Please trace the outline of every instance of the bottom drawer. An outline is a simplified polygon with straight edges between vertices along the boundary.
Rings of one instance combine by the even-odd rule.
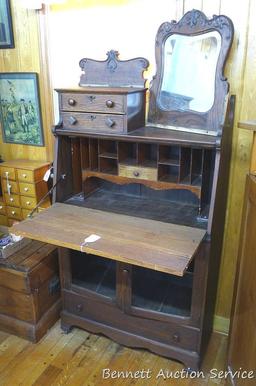
[[[197,351],[200,332],[199,329],[181,325],[181,321],[177,320],[177,322],[166,322],[148,319],[128,314],[119,309],[115,303],[105,302],[102,298],[98,303],[95,299],[95,296],[92,298],[80,295],[73,292],[64,290],[63,293],[63,310],[86,319],[93,320],[105,325],[136,335],[162,343],[176,346],[188,350]]]
[[[20,220],[22,219],[21,209],[16,207],[11,207],[7,206],[7,216],[10,218]]]

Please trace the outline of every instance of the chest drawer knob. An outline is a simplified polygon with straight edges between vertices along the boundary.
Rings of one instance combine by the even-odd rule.
[[[106,125],[110,128],[111,128],[115,125],[115,121],[110,118],[107,118],[106,123]]]
[[[77,103],[76,102],[73,98],[69,98],[68,100],[68,104],[71,106],[73,106]]]
[[[137,171],[134,171],[133,174],[135,177],[139,177],[140,175],[141,174]]]
[[[178,333],[174,333],[172,337],[174,342],[176,342],[176,343],[180,341],[180,337]]]
[[[32,202],[28,201],[27,200],[26,205],[31,205],[31,203]]]
[[[77,119],[73,116],[70,116],[68,119],[68,120],[71,125],[75,125],[77,123]]]
[[[28,192],[29,190],[28,186],[27,188],[26,186],[24,189],[25,192]]]
[[[111,100],[107,100],[106,102],[106,106],[109,108],[113,108],[114,106],[114,102]]]
[[[14,215],[17,213],[15,211],[11,211],[11,214]]]
[[[77,304],[77,306],[76,307],[79,312],[80,312],[84,309],[83,308],[82,304]]]
[[[23,178],[27,178],[27,174],[23,173],[22,176]]]
[[[10,200],[10,202],[13,202],[14,200],[15,199],[11,197]]]

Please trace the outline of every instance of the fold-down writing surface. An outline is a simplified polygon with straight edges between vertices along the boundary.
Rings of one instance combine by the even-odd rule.
[[[91,209],[60,203],[56,203],[51,207],[39,213],[33,218],[14,225],[11,230],[13,233],[59,246],[77,250],[156,270],[182,276],[198,248],[205,234],[205,230],[134,217]],[[95,242],[84,244],[84,239],[93,234],[101,237]]]

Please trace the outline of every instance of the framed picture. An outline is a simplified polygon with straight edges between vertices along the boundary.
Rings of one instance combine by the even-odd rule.
[[[10,4],[10,0],[1,0],[0,3],[0,48],[13,48],[14,46],[14,41],[12,23]]]
[[[3,141],[8,143],[40,146],[44,146],[42,127],[39,93],[38,92],[38,79],[36,73],[0,73],[0,113],[3,136]]]

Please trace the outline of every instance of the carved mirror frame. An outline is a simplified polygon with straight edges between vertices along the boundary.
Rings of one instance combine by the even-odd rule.
[[[221,135],[226,107],[226,100],[229,89],[229,85],[223,73],[228,54],[233,40],[234,30],[232,21],[227,17],[223,15],[218,16],[214,15],[212,19],[208,19],[202,11],[193,10],[186,13],[179,22],[174,21],[162,23],[157,33],[155,44],[156,66],[156,74],[153,78],[150,88],[150,98],[148,120],[148,125],[171,129],[175,129],[198,132],[213,135]],[[192,110],[162,110],[157,97],[160,96],[160,90],[162,83],[163,75],[165,43],[167,39],[174,34],[190,36],[205,34],[212,31],[217,31],[221,37],[221,45],[216,67],[215,80],[215,92],[213,105],[207,112],[199,112]]]

